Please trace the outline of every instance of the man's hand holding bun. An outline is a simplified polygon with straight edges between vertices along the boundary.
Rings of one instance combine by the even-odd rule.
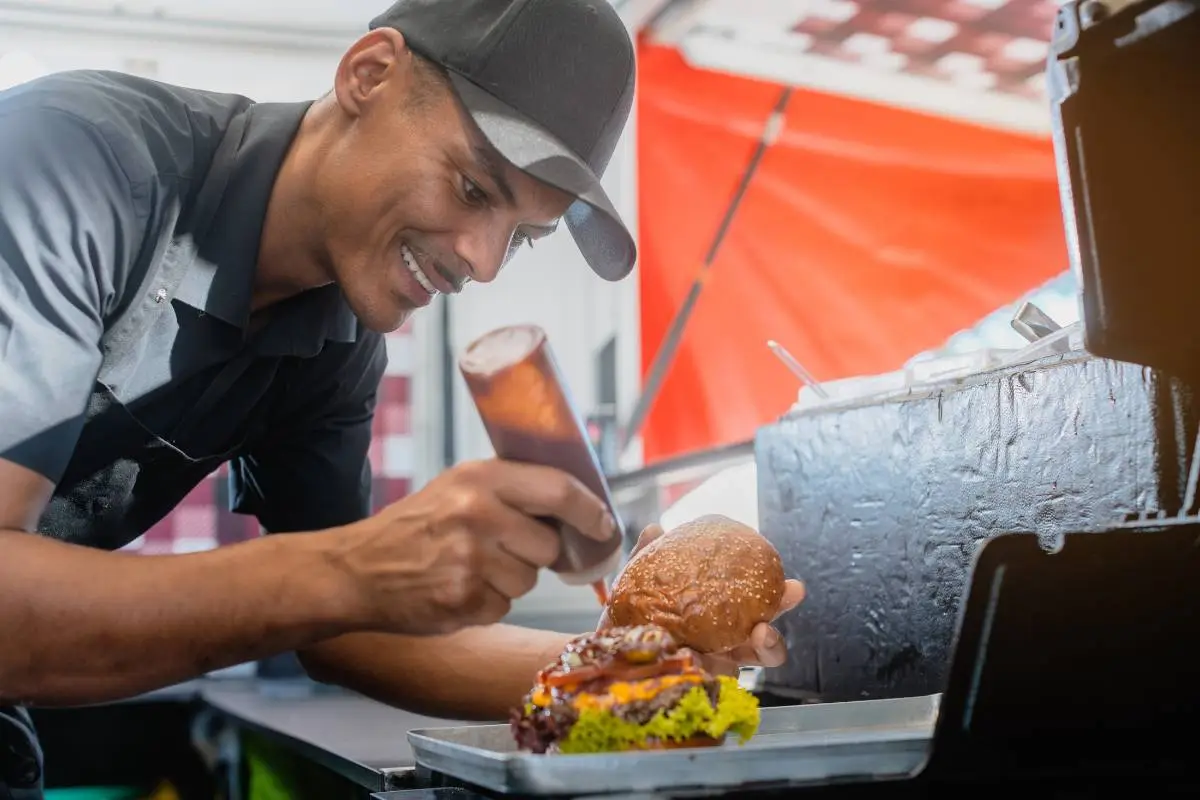
[[[735,675],[739,666],[778,666],[786,662],[786,645],[770,623],[805,599],[805,586],[798,580],[785,580],[779,555],[766,539],[752,529],[725,517],[709,516],[684,524],[666,536],[659,525],[650,525],[642,533],[626,567],[613,586],[611,600],[597,627],[651,623],[665,627],[684,645],[700,653],[709,672]]]

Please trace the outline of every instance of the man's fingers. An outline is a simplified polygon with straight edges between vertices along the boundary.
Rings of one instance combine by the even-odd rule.
[[[710,674],[715,676],[722,675],[732,677],[738,677],[740,670],[740,665],[736,660],[725,657],[705,656],[701,661],[704,668]]]
[[[562,471],[548,467],[512,462],[494,461],[489,478],[497,497],[507,504],[527,515],[537,517],[552,517],[577,529],[584,535],[599,541],[607,541],[618,533],[616,523],[603,502],[573,477]]]
[[[460,621],[467,624],[492,624],[498,622],[506,616],[511,609],[511,598],[501,591],[489,584],[484,587],[478,600],[464,617]]]
[[[636,554],[664,534],[663,528],[658,523],[652,523],[645,528],[641,533],[634,547],[631,552],[631,557]]]
[[[786,646],[778,632],[767,623],[760,623],[753,631],[749,641],[724,653],[707,656],[708,660],[714,661],[718,659],[739,666],[777,667],[786,662]]]
[[[733,650],[729,655],[744,666],[778,667],[785,663],[787,658],[786,642],[775,628],[767,623],[760,623],[753,629],[749,642]],[[789,579],[785,584],[785,589],[775,619],[799,605],[806,597],[806,589],[801,581]]]
[[[500,547],[494,547],[488,557],[485,576],[487,585],[504,598],[515,599],[522,597],[535,587],[538,576],[538,567],[514,556]]]
[[[707,656],[707,658],[726,660],[739,666],[779,667],[786,662],[787,653],[786,644],[779,633],[768,623],[760,623],[753,630],[749,641],[724,653]]]
[[[765,667],[776,667],[785,663],[787,655],[786,644],[782,637],[774,627],[766,623],[759,623],[752,632],[750,644],[757,658],[757,663]]]
[[[496,503],[493,520],[498,532],[497,538],[500,546],[503,550],[520,560],[535,567],[545,567],[551,565],[558,558],[561,548],[561,538],[556,530],[547,524],[522,514],[505,504]]]
[[[778,611],[773,619],[777,619],[785,613],[791,610],[800,604],[806,598],[806,587],[801,581],[789,579],[785,583],[785,587]]]
[[[699,653],[693,650],[704,670],[714,675],[738,676],[740,665],[735,657],[736,653]]]

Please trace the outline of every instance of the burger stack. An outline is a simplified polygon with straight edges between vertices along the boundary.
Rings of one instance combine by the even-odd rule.
[[[540,672],[521,709],[513,713],[512,731],[520,749],[536,753],[580,754],[720,745],[731,735],[743,744],[757,732],[760,711],[756,698],[729,676],[713,676],[703,669],[694,653],[680,648],[668,631],[654,624],[611,628],[573,638],[558,659]]]

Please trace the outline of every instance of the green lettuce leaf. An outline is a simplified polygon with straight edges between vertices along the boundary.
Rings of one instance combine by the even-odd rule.
[[[643,725],[621,720],[609,711],[594,709],[583,710],[566,738],[559,742],[559,752],[566,754],[604,753],[632,749],[652,740],[680,741],[703,734],[718,740],[727,735],[736,736],[743,745],[758,731],[760,712],[757,697],[740,687],[735,677],[719,676],[720,685],[717,708],[713,708],[703,687],[696,687],[683,696],[677,705],[666,711],[661,711]]]

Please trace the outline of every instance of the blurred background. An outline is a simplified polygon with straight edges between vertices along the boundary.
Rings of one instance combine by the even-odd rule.
[[[490,455],[490,446],[453,362],[471,339],[499,325],[527,321],[543,326],[613,482],[631,535],[644,523],[718,511],[753,521],[757,512],[752,442],[755,431],[813,395],[766,344],[776,340],[822,387],[849,386],[867,376],[910,375],[921,363],[953,356],[1013,351],[1029,343],[1009,324],[1019,303],[1030,300],[1064,327],[1077,320],[1076,287],[1067,265],[1043,74],[1056,3],[1051,0],[613,0],[639,41],[639,91],[634,117],[604,181],[638,238],[641,258],[635,276],[616,286],[599,280],[586,268],[565,231],[521,254],[496,282],[435,303],[389,339],[389,374],[382,389],[371,452],[378,506],[403,498],[451,463]],[[359,0],[208,0],[58,0],[54,2],[0,2],[0,89],[58,70],[102,68],[269,101],[313,99],[328,90],[338,58],[384,4]],[[220,471],[131,549],[147,553],[188,552],[258,534],[256,522],[225,511],[226,489]],[[595,613],[592,595],[548,577],[514,609],[514,616]],[[669,355],[659,355],[712,249],[710,270]],[[780,123],[750,178],[746,173],[770,119],[790,86]],[[643,424],[629,428],[642,399]],[[713,243],[739,197],[718,247]],[[656,357],[667,366],[650,382]]]

